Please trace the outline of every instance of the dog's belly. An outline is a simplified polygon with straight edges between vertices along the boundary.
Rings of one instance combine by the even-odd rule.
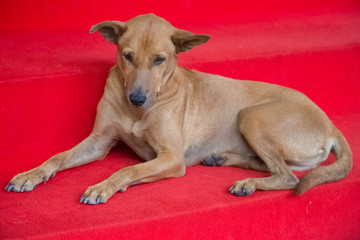
[[[184,158],[186,166],[192,166],[201,163],[204,159],[212,154],[217,154],[227,152],[243,155],[250,156],[256,155],[239,134],[233,134],[227,138],[221,137],[213,137],[212,139],[208,139],[201,142],[194,142],[185,147]]]
[[[194,143],[194,144],[187,147],[184,154],[184,158],[186,166],[190,166],[197,165],[202,162],[205,158],[213,153],[214,153],[214,149],[209,146],[209,144],[200,144]]]

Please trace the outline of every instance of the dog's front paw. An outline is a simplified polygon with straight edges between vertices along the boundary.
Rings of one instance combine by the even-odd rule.
[[[236,181],[229,189],[231,193],[237,196],[247,196],[252,194],[256,189],[255,183],[249,178],[250,179],[245,179],[241,181]]]
[[[38,167],[26,172],[16,175],[8,184],[5,188],[6,191],[11,192],[9,191],[18,192],[28,192],[33,190],[38,184],[42,182],[46,183],[47,182],[49,178],[53,178],[55,175],[55,173],[51,174],[46,173],[46,172]]]
[[[93,186],[92,187],[91,185],[81,197],[80,199],[80,203],[88,204],[92,205],[106,203],[109,198],[117,191],[112,187],[115,186],[106,180]],[[122,192],[126,190],[124,189],[125,190],[121,190],[118,192]]]

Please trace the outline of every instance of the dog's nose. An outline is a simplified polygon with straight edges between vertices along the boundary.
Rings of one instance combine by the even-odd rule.
[[[136,92],[138,93],[131,93],[130,96],[130,100],[133,105],[137,106],[141,106],[145,103],[147,98],[146,99],[146,95],[140,92]]]

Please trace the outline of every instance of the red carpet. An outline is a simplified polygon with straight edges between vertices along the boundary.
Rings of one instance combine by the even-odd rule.
[[[311,1],[233,1],[227,0],[212,4],[205,0],[172,2],[154,1],[88,1],[2,0],[0,4],[0,128],[1,135],[0,148],[0,239],[30,238],[37,239],[360,239],[360,109],[360,5],[358,1],[315,0]],[[347,138],[353,152],[354,166],[348,177],[341,181],[318,186],[302,196],[296,196],[290,191],[256,192],[249,197],[241,198],[232,196],[227,190],[234,181],[249,177],[261,177],[269,174],[227,167],[211,168],[200,166],[188,168],[185,177],[132,187],[122,194],[116,194],[104,205],[90,206],[79,203],[80,197],[87,187],[105,179],[120,168],[137,163],[141,160],[122,143],[104,160],[59,173],[46,184],[29,193],[8,193],[4,189],[9,180],[16,174],[37,166],[54,154],[72,147],[90,133],[94,119],[97,103],[102,94],[108,70],[115,62],[116,47],[108,43],[98,34],[90,35],[89,30],[92,25],[104,20],[126,20],[138,14],[152,12],[167,19],[177,27],[213,36],[208,43],[180,56],[180,65],[233,78],[271,82],[297,89],[305,93],[325,111]]]

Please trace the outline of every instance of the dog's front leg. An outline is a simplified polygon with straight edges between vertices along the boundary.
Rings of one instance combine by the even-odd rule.
[[[147,129],[145,139],[157,154],[156,158],[147,162],[124,168],[115,173],[107,179],[95,185],[88,188],[79,201],[86,204],[94,204],[105,203],[114,193],[125,191],[129,186],[141,183],[157,181],[168,178],[184,176],[186,169],[184,160],[183,145],[181,139],[181,134],[177,132],[181,128],[177,127],[171,127],[174,131],[169,131],[162,129]]]
[[[66,169],[86,164],[95,160],[104,158],[108,153],[115,142],[113,139],[107,136],[99,135],[94,133],[70,150],[55,155],[36,168],[16,175],[9,183],[6,187],[6,191],[21,192],[25,192],[32,191],[40,182],[46,182],[50,178],[54,177],[56,172]]]
[[[174,177],[182,177],[185,173],[185,166],[172,153],[163,153],[153,160],[125,168],[120,170],[107,179],[95,185],[88,188],[79,201],[86,204],[94,204],[105,203],[115,192],[124,192],[128,186],[146,182],[151,182]]]

